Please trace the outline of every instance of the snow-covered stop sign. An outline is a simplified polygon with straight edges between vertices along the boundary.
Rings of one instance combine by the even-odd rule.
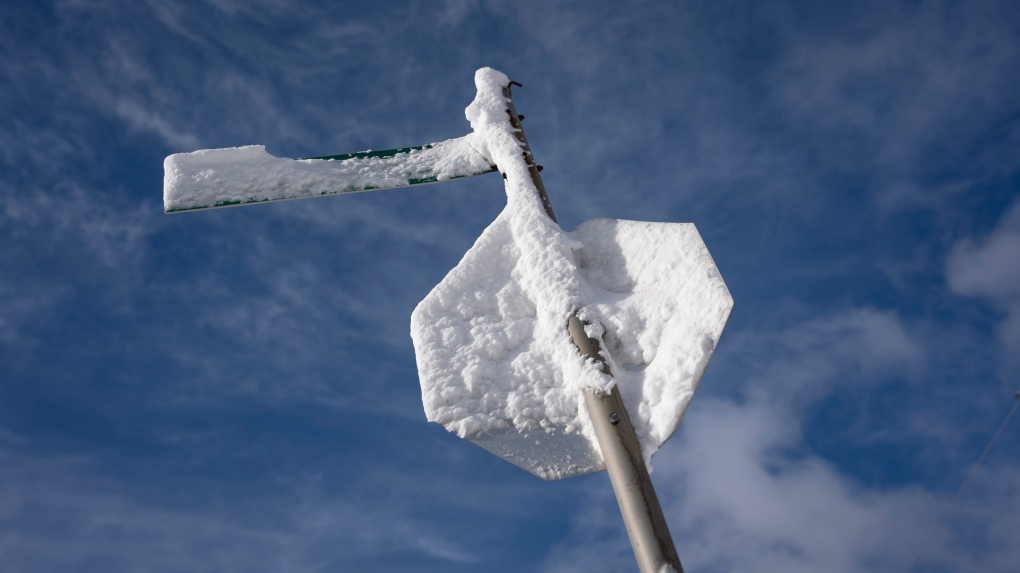
[[[400,187],[481,175],[499,169],[505,180],[508,206],[486,230],[456,268],[419,304],[411,319],[426,417],[546,480],[603,470],[603,459],[584,406],[585,390],[603,395],[618,384],[646,462],[677,428],[725,325],[733,301],[694,225],[593,219],[566,233],[547,215],[531,172],[523,132],[508,120],[507,76],[488,67],[476,72],[477,97],[465,111],[473,130],[463,137],[424,146],[296,160],[270,156],[261,145],[173,154],[165,159],[164,208],[169,213]],[[598,339],[612,378],[579,354],[567,331],[567,319],[575,314],[585,322],[588,336]]]
[[[567,233],[548,217],[519,156],[521,148],[506,117],[505,75],[487,68],[476,73],[477,97],[465,111],[474,128],[470,144],[505,174],[508,205],[457,265],[412,313],[412,329],[426,416],[444,427],[544,479],[556,479],[605,469],[584,405],[584,390],[606,392],[617,383],[632,421],[646,462],[675,431],[702,377],[732,308],[732,299],[694,224],[592,219]],[[579,354],[566,329],[568,318],[576,313],[585,323],[588,336],[601,340],[602,353],[613,374],[609,376]]]
[[[508,205],[443,281],[418,305],[411,318],[426,417],[546,480],[607,469],[642,573],[683,572],[645,464],[677,427],[699,383],[732,308],[732,299],[694,225],[594,219],[567,233],[558,227],[514,106],[507,76],[487,67],[475,73],[476,98],[465,111],[474,131],[460,138],[417,147],[361,152],[296,160],[270,156],[261,145],[173,154],[164,160],[164,209],[171,213],[427,184],[500,171],[505,181]]]

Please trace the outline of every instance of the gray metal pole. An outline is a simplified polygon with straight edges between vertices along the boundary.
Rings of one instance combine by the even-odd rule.
[[[641,573],[684,573],[643,458],[636,435],[618,389],[614,387],[608,395],[585,391],[585,401],[633,549]],[[555,223],[556,219],[525,134],[513,102],[510,86],[506,86],[503,91],[508,103],[507,112],[518,139],[522,145],[524,157],[547,214]],[[588,338],[581,321],[576,315],[568,319],[567,329],[581,353],[599,363],[604,373],[611,375],[610,369],[599,353],[597,340]]]
[[[539,174],[542,168],[536,164],[521,122],[525,117],[518,114],[514,105],[510,85],[503,87],[503,94],[507,100],[507,111],[511,125],[514,129],[515,135],[521,144],[523,150],[522,154],[528,166],[531,177],[538,191],[540,199],[548,216],[555,222],[557,221],[543,182]],[[511,81],[511,85],[522,85]]]
[[[608,395],[585,391],[585,401],[633,549],[641,573],[662,573],[674,571],[679,573],[683,570],[663,513],[644,461],[636,435],[618,389],[615,385]],[[568,319],[568,331],[581,353],[601,364],[604,373],[612,375],[599,353],[598,341],[587,337],[582,323],[576,315]]]

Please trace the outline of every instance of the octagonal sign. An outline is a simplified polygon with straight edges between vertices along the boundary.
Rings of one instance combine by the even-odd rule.
[[[703,375],[734,303],[694,224],[641,222],[611,219],[591,219],[560,239],[570,249],[573,277],[563,278],[555,260],[555,244],[543,256],[530,257],[505,210],[437,287],[418,305],[411,318],[426,417],[545,480],[604,470],[600,449],[592,434],[582,398],[584,384],[598,384],[601,375],[590,361],[586,364],[573,347],[565,327],[571,308],[555,308],[560,302],[541,282],[570,280],[577,288],[571,299],[586,322],[589,336],[600,338],[603,357],[609,365],[615,380],[632,420],[646,461],[675,432]],[[548,263],[553,271],[533,267]],[[563,320],[544,320],[551,313]]]

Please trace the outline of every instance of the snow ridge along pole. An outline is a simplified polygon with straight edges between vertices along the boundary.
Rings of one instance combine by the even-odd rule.
[[[585,391],[585,401],[633,549],[641,573],[684,573],[681,564],[642,455],[636,435],[618,389],[615,385],[609,394]],[[522,126],[513,102],[510,85],[521,85],[513,81],[502,90],[508,105],[507,111],[514,132],[521,144],[530,174],[548,216],[556,223],[556,219],[539,172],[542,168],[536,164]],[[598,341],[587,337],[580,319],[574,314],[568,320],[568,331],[581,354],[596,361],[604,373],[611,376],[610,369],[599,354]]]

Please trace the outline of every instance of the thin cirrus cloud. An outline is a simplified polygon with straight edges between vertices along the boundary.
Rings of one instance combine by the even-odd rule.
[[[41,459],[8,447],[16,437],[0,434],[0,483],[7,495],[0,509],[0,548],[7,564],[22,570],[43,572],[73,569],[83,564],[119,570],[178,571],[243,571],[318,570],[324,567],[354,567],[359,559],[402,552],[411,561],[425,557],[437,563],[473,563],[478,559],[454,540],[445,538],[413,515],[413,501],[397,487],[385,505],[343,502],[324,494],[313,475],[269,495],[262,495],[258,505],[246,508],[243,500],[212,499],[203,508],[184,508],[148,496],[143,485],[132,488],[95,474],[95,461],[87,458]]]
[[[826,160],[840,163],[835,168],[849,172],[866,169],[879,175],[871,186],[875,201],[884,213],[914,207],[942,209],[954,194],[933,193],[929,172],[948,156],[960,157],[989,127],[989,123],[1016,106],[1008,95],[1012,81],[1008,71],[1020,52],[1020,45],[1005,4],[977,3],[964,10],[939,2],[907,8],[889,5],[863,15],[865,24],[846,30],[843,36],[820,36],[792,45],[789,57],[774,69],[772,84],[789,120],[818,133],[837,133],[847,142],[866,143],[862,146],[840,144]],[[967,188],[975,184],[974,169],[948,174]]]

